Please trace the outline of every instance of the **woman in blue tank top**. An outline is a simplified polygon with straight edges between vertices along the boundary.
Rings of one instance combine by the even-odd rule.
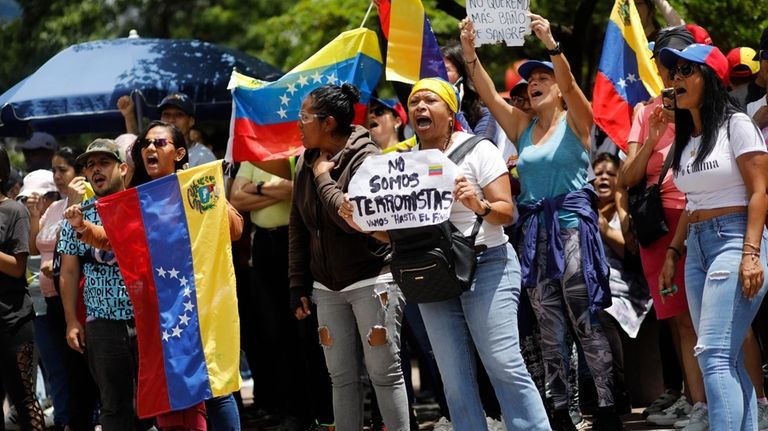
[[[517,145],[519,157],[517,166],[521,185],[521,194],[518,201],[521,214],[517,227],[522,236],[519,243],[523,283],[529,294],[540,328],[547,383],[554,403],[554,425],[556,430],[575,430],[568,413],[567,363],[564,356],[566,335],[569,325],[573,327],[584,351],[588,366],[595,380],[599,405],[594,424],[594,430],[611,430],[624,429],[614,407],[612,357],[607,339],[597,320],[596,311],[611,304],[607,267],[597,227],[596,194],[587,181],[591,128],[593,124],[592,108],[571,73],[569,64],[551,33],[549,22],[541,16],[531,14],[531,28],[550,54],[550,61],[526,61],[517,71],[529,84],[528,90],[533,116],[506,103],[495,90],[493,82],[480,63],[474,48],[475,29],[471,20],[465,19],[460,23],[462,45],[467,66],[477,92],[510,139]]]

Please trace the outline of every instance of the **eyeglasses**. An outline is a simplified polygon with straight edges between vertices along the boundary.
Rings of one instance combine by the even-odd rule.
[[[323,114],[308,113],[301,111],[299,113],[299,119],[302,124],[306,124],[311,122],[316,118],[324,118],[328,116]]]
[[[759,60],[768,61],[768,50],[760,50],[758,54],[758,56]]]
[[[678,66],[669,69],[669,76],[670,80],[674,80],[678,73],[684,78],[691,76],[698,65],[694,63],[685,62]]]
[[[150,145],[154,145],[157,148],[162,148],[169,144],[175,144],[172,140],[164,138],[150,139],[145,138],[139,141],[140,148],[146,148]]]
[[[379,117],[385,115],[389,110],[383,107],[379,106],[375,108],[371,109],[370,113],[377,117]]]

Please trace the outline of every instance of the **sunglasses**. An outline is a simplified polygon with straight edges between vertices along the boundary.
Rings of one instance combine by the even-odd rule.
[[[379,106],[377,107],[370,110],[372,111],[370,111],[374,116],[379,117],[385,115],[389,110],[383,107]]]
[[[529,101],[527,97],[521,96],[511,96],[509,99],[509,104],[513,106],[520,107],[524,106],[525,104],[529,103]]]
[[[301,111],[299,113],[299,119],[302,124],[306,124],[311,122],[316,118],[324,118],[328,115],[320,114],[308,113]]]
[[[140,148],[146,148],[150,145],[154,145],[156,149],[157,148],[162,148],[169,144],[175,144],[172,140],[164,138],[148,139],[145,138],[139,141]]]
[[[676,75],[679,74],[684,78],[690,77],[698,66],[697,64],[693,63],[689,63],[687,62],[675,67],[669,68],[669,79],[674,80]]]
[[[759,60],[768,61],[768,50],[760,50],[758,53],[758,58]]]

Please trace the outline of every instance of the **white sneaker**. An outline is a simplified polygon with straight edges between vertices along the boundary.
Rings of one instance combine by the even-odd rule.
[[[709,431],[708,412],[706,404],[698,401],[693,407],[687,420],[683,421],[679,421],[674,424],[675,427],[683,427],[682,431]]]
[[[762,404],[758,403],[758,408],[757,412],[758,420],[758,431],[768,431],[768,404]]]
[[[668,426],[672,425],[681,420],[686,419],[691,411],[692,407],[688,402],[685,396],[682,396],[669,407],[661,412],[650,414],[646,420],[647,424]]]
[[[488,431],[506,431],[506,428],[503,422],[501,421],[496,420],[490,417],[486,417],[486,419]]]
[[[433,429],[433,431],[453,431],[453,429],[452,424],[448,421],[446,417],[442,417],[434,424]]]
[[[45,427],[46,429],[54,426],[54,410],[53,406],[43,409]]]

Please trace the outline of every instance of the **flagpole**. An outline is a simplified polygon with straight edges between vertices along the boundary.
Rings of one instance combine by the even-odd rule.
[[[368,9],[366,13],[360,26],[360,28],[364,27],[365,24],[369,16],[374,5],[373,0],[370,4]]]

